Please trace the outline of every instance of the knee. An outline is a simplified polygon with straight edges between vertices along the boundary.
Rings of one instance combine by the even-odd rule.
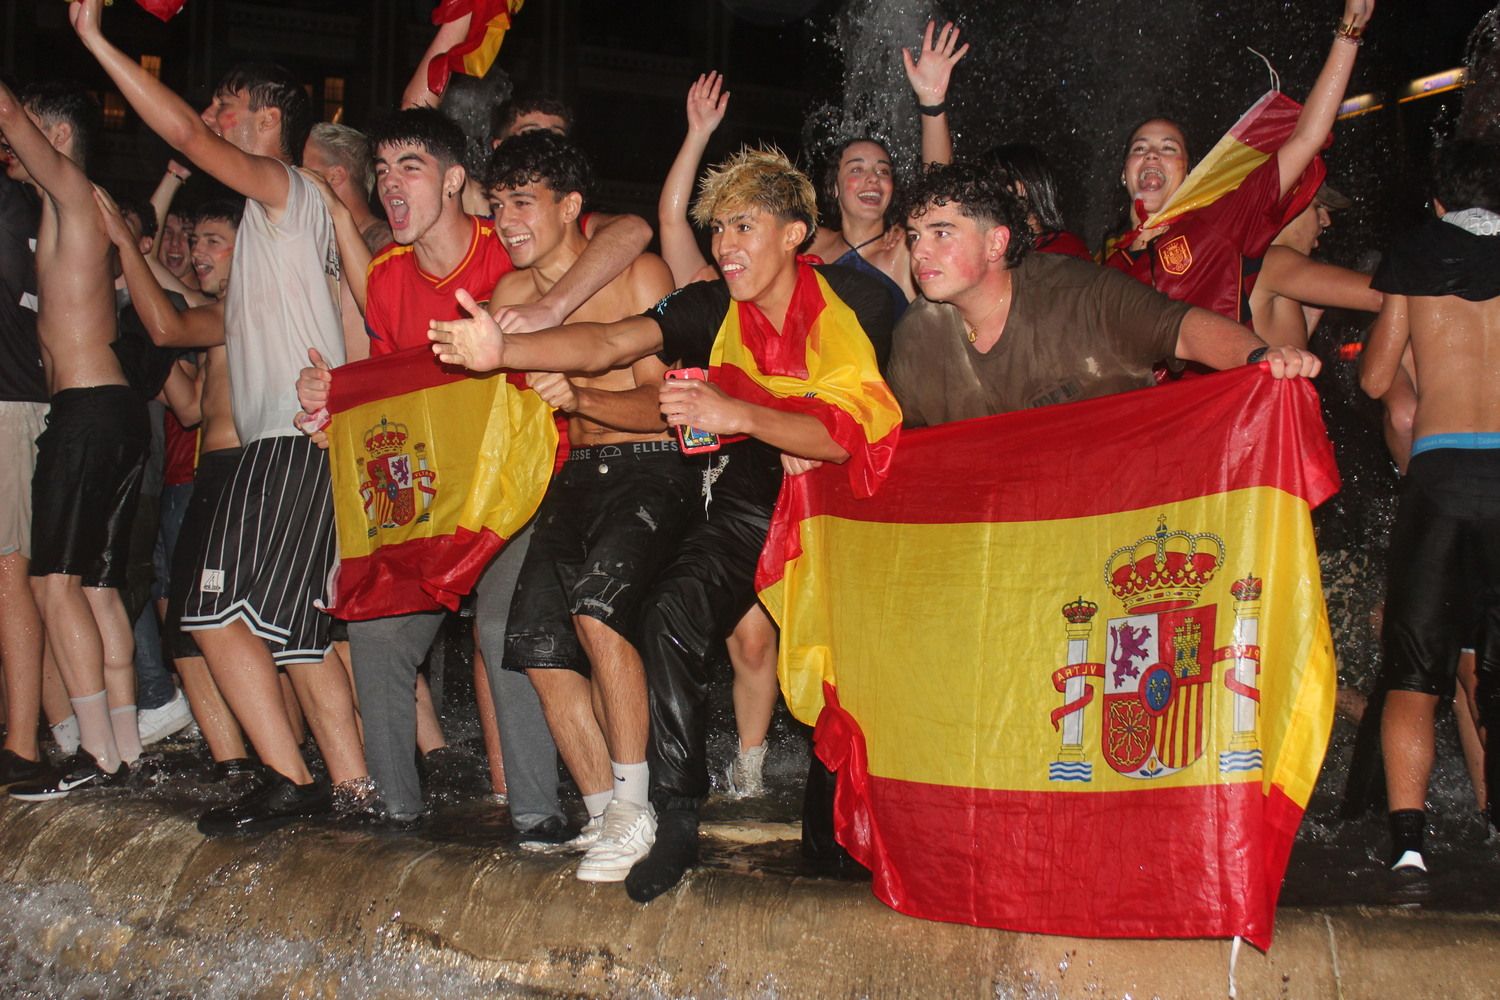
[[[595,618],[585,615],[575,615],[572,620],[580,643],[593,663],[599,662],[599,654],[626,642],[623,636],[608,624]]]
[[[746,636],[737,632],[730,635],[726,643],[730,660],[736,674],[758,674],[775,672],[777,653],[775,634],[767,635],[757,632]]]

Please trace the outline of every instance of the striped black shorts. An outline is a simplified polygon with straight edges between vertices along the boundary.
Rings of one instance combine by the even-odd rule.
[[[330,477],[326,455],[308,438],[300,434],[259,440],[244,448],[238,465],[217,504],[207,538],[198,581],[186,598],[180,628],[189,632],[221,627],[238,619],[267,643],[278,666],[321,661],[330,648],[329,617],[321,611],[336,556]]]

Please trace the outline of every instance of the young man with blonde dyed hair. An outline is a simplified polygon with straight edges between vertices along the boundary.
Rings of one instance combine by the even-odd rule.
[[[705,517],[692,523],[646,599],[639,634],[648,686],[651,738],[648,756],[652,803],[659,815],[655,844],[625,879],[629,896],[644,903],[674,886],[697,859],[698,803],[709,791],[706,750],[708,647],[731,630],[755,600],[753,575],[783,476],[822,461],[846,464],[856,493],[868,495],[885,475],[900,422],[899,410],[877,371],[872,338],[888,338],[892,321],[891,300],[876,281],[856,272],[798,261],[817,224],[812,184],[776,150],[744,150],[708,174],[694,216],[712,229],[712,251],[723,280],[693,284],[668,296],[643,315],[608,324],[578,323],[532,334],[504,334],[488,314],[460,295],[470,319],[432,323],[434,350],[443,361],[483,371],[501,367],[530,371],[601,372],[655,354],[667,367],[708,368],[708,380],[666,380],[659,392],[659,407],[668,424],[719,435],[724,444],[718,451],[688,458],[702,474]]]

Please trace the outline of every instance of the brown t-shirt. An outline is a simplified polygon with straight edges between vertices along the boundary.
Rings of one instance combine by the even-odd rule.
[[[1152,365],[1173,359],[1180,325],[1190,306],[1170,299],[1120,273],[1062,255],[1030,254],[1012,271],[1012,304],[1001,339],[985,354],[967,341],[964,324],[956,308],[918,297],[896,326],[887,380],[905,413],[907,426],[924,426],[1095,397],[1153,385]]]

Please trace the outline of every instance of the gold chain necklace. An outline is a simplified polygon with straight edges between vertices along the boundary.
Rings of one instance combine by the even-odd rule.
[[[965,321],[965,330],[968,342],[973,345],[977,340],[979,333],[978,326],[992,316],[1002,306],[1008,301],[1008,295],[1001,297],[993,307],[973,325],[971,325]]]

